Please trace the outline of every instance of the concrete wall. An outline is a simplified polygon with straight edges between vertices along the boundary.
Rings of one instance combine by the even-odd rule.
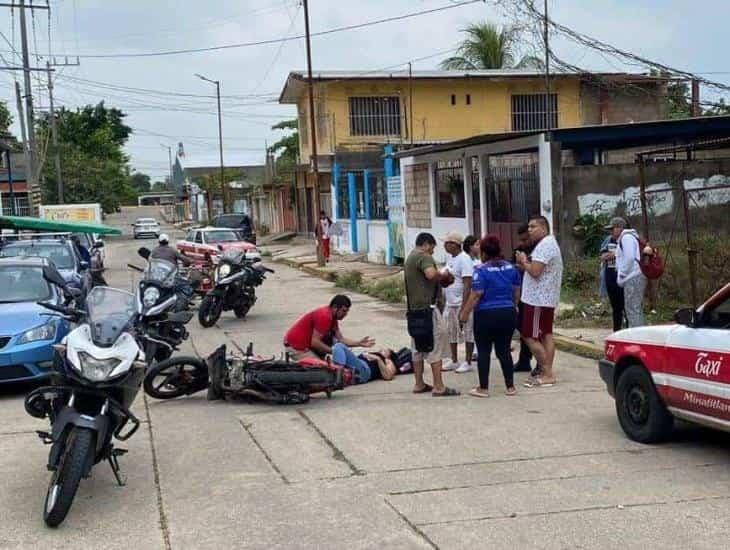
[[[564,205],[566,212],[566,230],[563,235],[563,248],[569,255],[578,253],[581,243],[572,234],[571,230],[577,217],[584,214],[618,216],[626,217],[633,226],[643,231],[640,191],[639,164],[619,164],[615,165],[563,167]],[[683,190],[730,185],[730,160],[711,161],[671,161],[649,164],[644,167],[651,238],[660,240],[672,237],[675,242],[680,242],[684,237]],[[730,218],[727,214],[730,203],[730,188],[704,192],[693,191],[690,195],[689,207],[691,224],[696,231],[730,235]]]
[[[603,98],[599,87],[591,83],[583,83],[580,90],[582,125],[593,125],[648,121],[666,119],[667,115],[665,103],[662,99],[665,95],[665,85],[661,84],[624,87],[603,88]],[[602,99],[604,103],[604,119],[601,115],[601,103]]]

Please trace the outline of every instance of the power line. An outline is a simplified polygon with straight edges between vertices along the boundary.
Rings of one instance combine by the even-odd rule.
[[[136,58],[145,57],[167,56],[192,53],[196,53],[259,46],[304,39],[306,35],[295,35],[295,36],[252,42],[230,44],[200,48],[196,48],[160,51],[156,52],[134,53],[82,54],[57,54],[64,56],[92,59]],[[313,38],[346,31],[355,30],[375,25],[407,19],[423,15],[441,12],[484,1],[482,0],[466,0],[439,7],[371,21],[338,27],[310,34]]]

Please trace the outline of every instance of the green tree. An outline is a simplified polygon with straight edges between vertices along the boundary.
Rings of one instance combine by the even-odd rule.
[[[151,180],[149,175],[139,172],[134,172],[130,177],[130,186],[134,189],[139,193],[149,192],[151,188]]]
[[[292,171],[297,162],[299,155],[299,142],[298,121],[295,119],[282,121],[272,126],[272,130],[281,130],[290,132],[269,147],[268,151],[276,157],[276,170],[277,174],[281,174]]]
[[[458,49],[455,56],[445,59],[440,65],[442,69],[451,70],[478,70],[520,68],[527,68],[540,69],[545,65],[539,58],[529,55],[522,55],[519,60],[517,51],[520,40],[520,30],[514,26],[499,27],[489,22],[482,22],[469,25],[461,31],[467,34]]]
[[[120,204],[134,202],[137,192],[131,184],[128,158],[123,148],[132,130],[122,122],[125,116],[120,109],[106,107],[102,102],[94,106],[88,105],[75,110],[61,109],[57,114],[58,142],[64,185],[64,198],[66,202],[98,202],[106,212],[115,211]],[[57,176],[54,163],[45,161],[42,165],[42,190],[43,202],[51,204],[57,202]],[[38,120],[37,134],[39,143],[49,143],[49,121],[46,117]],[[45,159],[56,152],[52,148],[47,148]]]
[[[5,102],[0,100],[0,135],[5,135],[9,134],[9,128],[13,121],[13,118]]]

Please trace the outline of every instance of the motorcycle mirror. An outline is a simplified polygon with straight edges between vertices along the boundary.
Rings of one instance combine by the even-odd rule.
[[[253,356],[253,342],[250,342],[246,350],[246,356],[249,357]]]
[[[218,244],[217,247],[219,251],[223,251],[223,246],[220,244]]]
[[[42,270],[43,278],[50,283],[62,288],[66,288],[67,284],[63,277],[53,264],[43,266]]]
[[[145,260],[149,260],[150,254],[151,256],[151,252],[148,248],[144,247],[142,247],[138,249],[138,255],[145,259]]]
[[[83,272],[83,270],[87,270],[89,267],[89,262],[83,260],[81,261],[80,262],[80,268]]]

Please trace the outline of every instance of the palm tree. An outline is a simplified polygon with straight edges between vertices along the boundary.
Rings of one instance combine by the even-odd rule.
[[[440,65],[442,69],[451,70],[479,70],[517,68],[525,68],[542,69],[544,65],[539,58],[529,55],[523,56],[515,63],[515,51],[519,38],[519,29],[513,26],[509,26],[500,28],[496,25],[488,22],[483,22],[470,25],[461,31],[467,33],[467,38],[463,40],[457,51],[457,55],[444,60]]]

